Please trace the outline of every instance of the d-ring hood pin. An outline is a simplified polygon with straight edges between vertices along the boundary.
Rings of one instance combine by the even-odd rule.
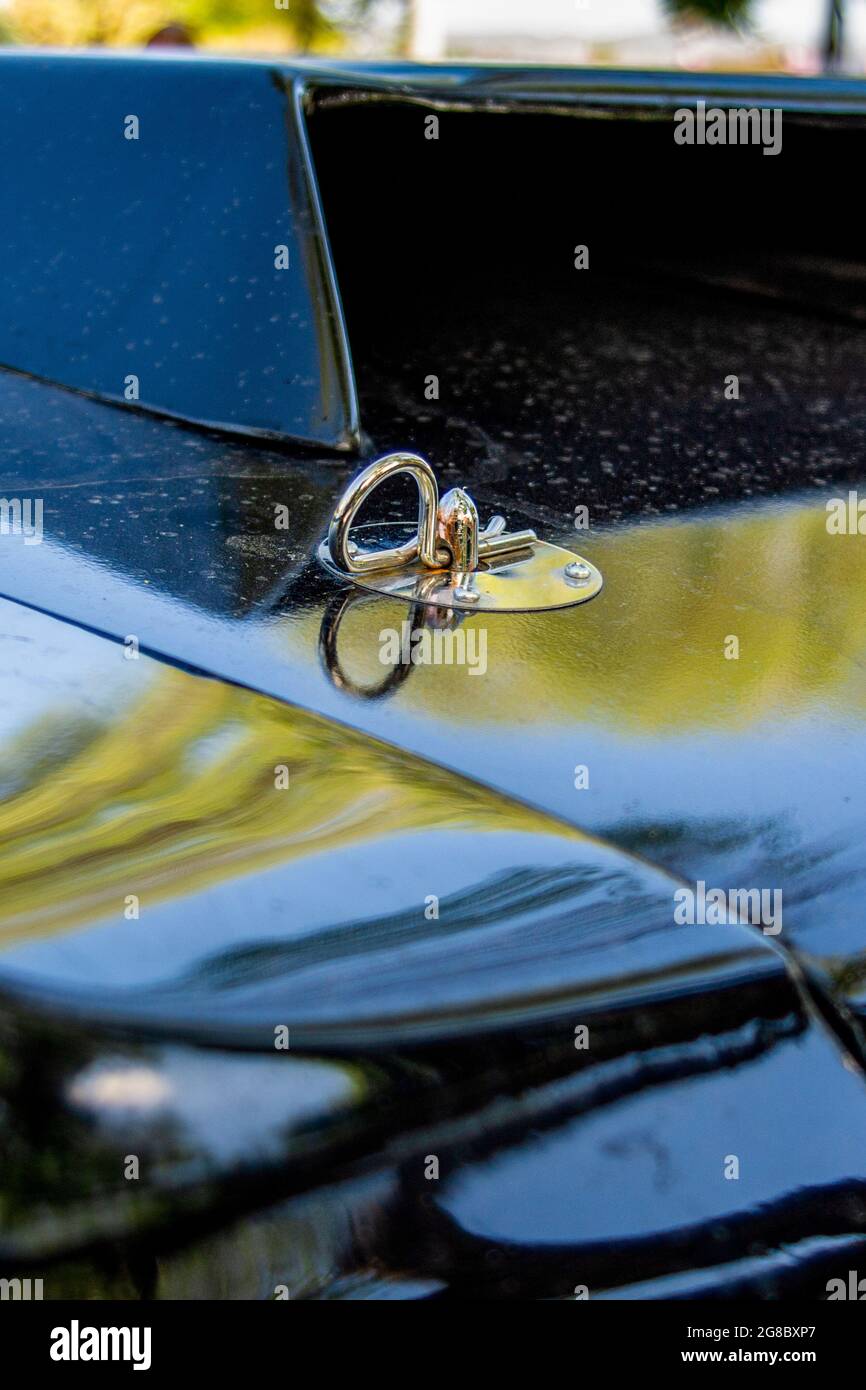
[[[572,606],[592,598],[602,588],[602,575],[588,560],[539,539],[533,529],[507,532],[505,518],[496,514],[482,531],[474,501],[464,488],[453,488],[440,499],[435,475],[427,460],[413,453],[398,452],[381,457],[364,468],[348,485],[333,513],[327,537],[319,545],[316,556],[329,572],[369,590],[441,607],[477,611],[522,611]],[[397,544],[381,544],[406,528],[404,523],[369,524],[355,528],[375,543],[361,547],[350,538],[355,517],[366,500],[385,479],[405,472],[415,479],[420,499],[416,535]]]

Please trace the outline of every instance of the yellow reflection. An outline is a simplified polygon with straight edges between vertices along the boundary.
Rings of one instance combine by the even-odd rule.
[[[606,587],[590,604],[569,610],[515,615],[469,616],[466,625],[487,628],[488,668],[483,678],[470,679],[466,667],[444,666],[415,668],[390,698],[441,718],[444,710],[465,723],[550,724],[588,720],[635,732],[751,726],[776,713],[829,705],[860,715],[866,708],[866,537],[828,535],[824,501],[814,506],[768,506],[760,511],[730,512],[709,520],[638,525],[590,539],[576,532],[573,545],[602,570]],[[339,659],[343,671],[360,685],[381,677],[380,633],[400,623],[401,607],[388,599],[357,602],[340,626]],[[318,612],[288,634],[299,660],[311,660],[315,648]],[[739,658],[725,657],[726,638],[738,637]]]
[[[290,859],[392,833],[425,828],[541,831],[579,840],[580,833],[443,770],[326,721],[251,692],[154,665],[155,678],[147,694],[73,753],[60,738],[66,756],[44,762],[33,785],[0,803],[0,943],[31,938],[111,915],[124,925],[124,902],[132,893],[151,904]],[[51,742],[50,721],[43,720],[14,742],[19,756],[30,741]]]

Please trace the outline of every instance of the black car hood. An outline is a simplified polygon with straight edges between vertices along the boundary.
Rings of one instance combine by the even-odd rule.
[[[866,412],[858,293],[829,303],[720,270],[699,280],[657,260],[609,266],[574,300],[547,282],[408,285],[381,291],[382,318],[370,314],[335,192],[323,175],[353,335],[365,434],[359,457],[227,437],[102,403],[18,371],[0,373],[4,496],[43,500],[44,537],[0,536],[4,679],[0,755],[4,1101],[17,1118],[0,1258],[51,1261],[60,1287],[72,1252],[88,1256],[93,1287],[108,1279],[97,1253],[116,1241],[161,1260],[160,1293],[212,1288],[216,1267],[243,1297],[285,1282],[299,1296],[342,1296],[388,1283],[405,1294],[570,1297],[578,1284],[602,1295],[810,1291],[862,1249],[864,1233],[861,865],[866,564],[857,535],[832,534],[826,506],[859,482]],[[314,549],[356,464],[404,446],[429,456],[443,484],[469,486],[481,508],[587,555],[605,575],[601,596],[570,611],[468,616],[463,629],[485,635],[484,664],[387,666],[382,637],[412,618],[406,605],[337,584],[316,564]],[[774,922],[677,923],[676,892],[699,885],[780,893],[782,909]],[[117,1188],[118,1163],[130,1149],[149,1155],[146,1182]],[[361,79],[336,70],[327,81],[339,115]],[[257,1232],[228,1230],[228,1216],[267,1205]],[[524,79],[477,74],[495,98]],[[261,1275],[239,1275],[239,1241]],[[391,520],[407,516],[397,493],[382,504]],[[378,84],[391,92],[410,80],[398,69]],[[130,1256],[129,1287],[151,1287]],[[431,370],[440,395],[422,397]]]

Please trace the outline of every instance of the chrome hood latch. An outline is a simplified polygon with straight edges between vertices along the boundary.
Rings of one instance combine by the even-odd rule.
[[[367,466],[349,483],[334,512],[327,537],[318,545],[317,558],[330,573],[365,589],[414,602],[467,611],[524,611],[572,606],[594,597],[602,587],[602,576],[593,564],[572,552],[540,540],[533,529],[508,532],[504,517],[495,514],[482,531],[475,503],[463,488],[453,488],[440,498],[434,471],[422,456],[402,452],[386,455]],[[369,542],[363,548],[350,538],[354,520],[362,505],[385,479],[404,472],[415,478],[419,493],[419,512],[415,536],[394,545],[384,543],[407,528],[406,523],[367,524],[355,528]]]

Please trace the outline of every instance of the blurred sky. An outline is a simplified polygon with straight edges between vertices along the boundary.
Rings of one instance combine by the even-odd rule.
[[[662,0],[415,0],[419,11],[418,46],[439,57],[443,48],[454,52],[482,36],[492,55],[501,41],[525,35],[548,45],[563,37],[578,50],[582,42],[589,48],[601,44],[624,46],[627,56],[661,59],[682,56],[682,47],[697,56],[729,53],[734,60],[738,44],[753,53],[760,47],[780,49],[786,65],[809,67],[810,57],[817,54],[826,28],[829,0],[755,0],[752,11],[752,38],[745,42],[730,31],[717,28],[694,40],[676,36]],[[866,57],[866,0],[845,0],[845,33],[848,65],[862,71]],[[565,61],[575,53],[564,52]]]
[[[411,55],[420,59],[479,58],[652,67],[785,69],[811,73],[819,70],[830,0],[753,0],[747,33],[738,33],[725,26],[675,26],[662,0],[412,0],[416,18],[411,33]],[[0,17],[28,8],[62,15],[77,10],[135,12],[144,8],[158,15],[160,24],[191,16],[197,42],[206,47],[227,47],[238,52],[260,50],[286,51],[295,47],[291,19],[294,0],[281,10],[263,0],[247,0],[250,24],[222,23],[222,13],[244,14],[244,6],[197,3],[187,0],[93,0],[0,0]],[[348,24],[336,41],[336,47],[363,57],[380,57],[395,52],[403,31],[400,24],[406,0],[378,0],[362,23]],[[866,0],[845,0],[844,71],[866,73]],[[70,42],[69,38],[45,39],[38,29],[22,30],[19,23],[17,36],[27,42]],[[351,12],[350,0],[323,0],[323,9],[336,17]],[[132,37],[133,43],[153,32],[152,28]],[[107,42],[131,42],[128,35]]]
[[[451,33],[510,33],[529,32],[554,35],[569,32],[599,40],[657,32],[665,23],[665,13],[661,0],[530,0],[430,0],[421,0],[422,9],[441,15]],[[825,8],[824,0],[756,0],[754,11],[758,26],[778,39],[801,40],[813,37],[823,24]],[[856,3],[852,8],[861,9],[863,5]]]

